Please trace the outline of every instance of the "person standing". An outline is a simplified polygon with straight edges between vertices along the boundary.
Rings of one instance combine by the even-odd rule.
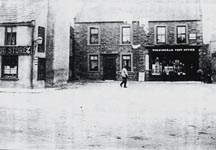
[[[127,85],[126,87],[127,83],[128,73],[126,67],[127,66],[124,66],[121,71],[122,81],[120,84],[121,88],[124,83],[124,88],[127,88]]]

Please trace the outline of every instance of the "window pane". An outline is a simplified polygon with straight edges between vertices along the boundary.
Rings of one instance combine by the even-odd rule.
[[[158,35],[158,39],[157,42],[160,43],[165,43],[165,35]]]
[[[6,41],[5,39],[5,44],[8,45],[16,45],[16,27],[6,27],[6,32],[7,30],[5,37]]]
[[[122,43],[125,44],[130,44],[131,40],[131,34],[130,27],[122,27]]]
[[[157,33],[160,34],[165,34],[166,30],[165,32],[165,27],[158,27],[157,29]]]
[[[98,71],[98,56],[90,56],[90,71]]]
[[[93,34],[98,34],[99,33],[98,28],[90,28],[90,33]]]
[[[4,78],[17,78],[18,76],[18,56],[2,56],[2,69],[3,67],[2,76]]]
[[[131,56],[129,55],[123,55],[122,58],[122,69],[125,65],[127,67],[125,68],[129,71],[131,71]]]
[[[157,43],[165,43],[166,41],[166,27],[157,27]]]
[[[99,44],[99,29],[97,28],[91,27],[90,30],[90,42],[89,40],[90,44]]]
[[[186,31],[185,27],[178,27],[178,34],[185,34],[186,33],[185,29]]]
[[[99,43],[98,36],[99,35],[91,35],[90,38],[90,44],[98,44]]]
[[[177,43],[186,43],[186,27],[177,27]]]

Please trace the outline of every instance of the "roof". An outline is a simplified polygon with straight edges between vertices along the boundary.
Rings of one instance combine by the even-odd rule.
[[[165,20],[163,21],[180,20],[200,20],[201,15],[200,14],[200,5],[199,0],[180,0],[176,1],[172,0],[136,0],[136,2],[133,0],[117,0],[119,1],[113,0],[105,1],[101,2],[100,0],[91,0],[89,1],[85,0],[82,10],[77,14],[76,19],[79,22],[83,22],[106,21],[115,21],[119,20],[130,21],[137,20],[144,21]]]
[[[40,14],[44,7],[48,7],[45,5],[46,1],[44,0],[0,0],[0,23],[4,23],[23,22],[28,22],[32,20],[35,20],[39,14]]]

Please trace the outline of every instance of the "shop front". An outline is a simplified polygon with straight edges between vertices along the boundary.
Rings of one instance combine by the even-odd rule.
[[[168,81],[194,81],[198,79],[197,72],[199,68],[199,48],[201,47],[195,46],[167,46],[161,47],[152,47],[148,48],[149,50],[149,71],[150,69],[149,80],[155,81],[153,80]]]
[[[0,71],[1,75],[0,82],[0,87],[30,87],[30,67],[31,61],[32,47],[30,46],[0,46]]]

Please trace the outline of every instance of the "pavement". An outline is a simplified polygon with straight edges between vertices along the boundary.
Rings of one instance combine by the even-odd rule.
[[[198,82],[140,82],[128,81],[128,88],[121,88],[118,81],[96,81],[87,82],[81,82],[69,83],[66,87],[47,89],[32,89],[20,90],[6,89],[0,93],[0,149],[62,149],[84,149],[97,150],[101,149],[122,150],[191,150],[211,150],[216,149],[216,107],[215,102],[216,92],[216,88],[215,84],[206,84]]]

